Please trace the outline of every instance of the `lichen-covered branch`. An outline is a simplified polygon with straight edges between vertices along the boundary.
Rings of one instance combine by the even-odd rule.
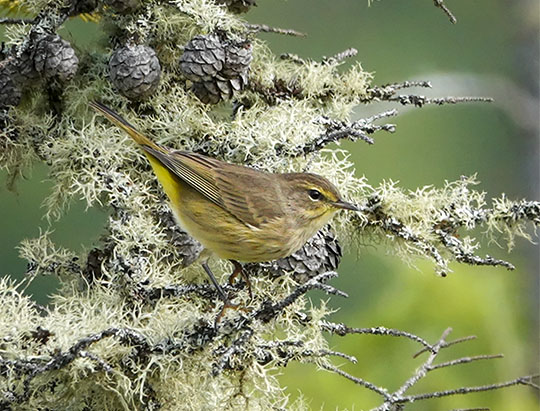
[[[90,410],[115,409],[287,409],[291,404],[275,375],[291,361],[312,363],[378,393],[386,405],[400,407],[412,401],[488,389],[479,386],[413,396],[405,393],[432,370],[497,357],[481,354],[434,364],[439,351],[452,345],[444,336],[434,344],[414,334],[384,327],[351,327],[329,321],[331,310],[324,302],[311,304],[306,294],[315,289],[340,298],[348,294],[327,282],[336,276],[343,252],[341,240],[366,244],[384,242],[405,261],[418,257],[431,259],[440,275],[449,272],[449,263],[514,266],[498,258],[477,255],[480,242],[466,232],[481,227],[490,239],[500,233],[510,249],[516,237],[532,238],[530,228],[540,226],[540,202],[512,201],[502,196],[486,206],[484,194],[472,189],[473,178],[448,183],[442,188],[425,187],[409,193],[391,182],[374,187],[363,177],[358,177],[347,150],[332,147],[344,140],[374,143],[373,135],[381,131],[393,133],[397,126],[378,122],[398,114],[394,109],[368,118],[352,120],[356,106],[384,101],[419,106],[490,101],[483,97],[429,98],[415,94],[401,94],[403,89],[432,86],[427,82],[406,82],[377,86],[357,61],[346,68],[341,63],[357,54],[353,48],[317,60],[286,54],[279,59],[257,35],[262,31],[296,36],[299,32],[246,23],[238,14],[247,12],[255,3],[251,0],[109,0],[28,0],[23,3],[25,15],[0,19],[6,32],[5,45],[0,52],[0,168],[8,171],[11,184],[37,160],[47,165],[52,188],[43,207],[50,229],[20,244],[19,253],[28,263],[25,281],[21,285],[0,278],[0,409],[70,409],[73,405]],[[221,285],[238,309],[227,309],[221,319],[222,303],[197,263],[203,247],[179,228],[147,161],[126,136],[89,112],[88,103],[97,99],[116,109],[131,123],[159,143],[175,149],[199,152],[234,163],[272,172],[311,172],[323,175],[336,184],[345,199],[358,204],[362,211],[355,215],[340,215],[291,255],[280,260],[243,266],[252,288],[244,278],[230,285],[224,279],[232,272],[228,261],[209,261]],[[341,370],[330,362],[331,357],[356,362],[353,356],[329,348],[327,333],[347,336],[364,334],[402,338],[419,344],[430,358],[395,392]],[[50,233],[74,200],[109,211],[100,239],[90,250],[60,246],[51,240]],[[57,33],[67,19],[92,12],[103,36],[93,48],[78,47],[76,34],[65,39]],[[60,284],[48,307],[38,307],[23,290],[40,275],[56,276]],[[529,377],[492,386],[534,385]],[[0,9],[12,6],[18,0],[0,0]],[[443,2],[435,3],[451,16]]]
[[[368,233],[384,233],[395,240],[394,244],[401,253],[427,258],[433,261],[439,274],[445,276],[449,270],[449,264],[453,261],[473,265],[502,266],[510,270],[515,269],[511,263],[488,255],[483,257],[476,254],[479,245],[476,239],[465,235],[465,232],[480,227],[484,228],[485,234],[490,240],[495,234],[505,233],[509,249],[513,247],[516,236],[531,239],[527,226],[535,230],[540,224],[540,202],[526,200],[513,202],[504,197],[493,199],[491,208],[486,207],[485,194],[475,191],[470,187],[475,183],[474,178],[464,178],[460,181],[446,184],[441,190],[430,187],[407,193],[392,184],[386,184],[375,190],[362,207],[362,215],[356,219],[358,234],[364,236]]]
[[[326,321],[322,321],[320,325],[322,330],[330,332],[341,336],[345,336],[349,334],[365,334],[400,337],[410,339],[421,344],[427,349],[431,351],[433,349],[431,344],[419,337],[413,334],[398,330],[393,329],[389,329],[385,327],[359,328],[352,328],[342,324],[337,324]]]
[[[292,29],[286,29],[271,27],[267,25],[261,24],[246,24],[246,28],[255,33],[260,32],[270,33],[274,33],[293,36],[304,37],[307,35]]]
[[[366,95],[363,99],[363,102],[382,101],[397,102],[403,105],[413,105],[416,107],[421,107],[427,104],[436,105],[455,104],[477,102],[491,102],[494,100],[489,97],[451,97],[429,98],[421,95],[411,94],[397,94],[398,91],[405,88],[419,87],[424,88],[432,88],[430,81],[406,81],[399,83],[395,83],[379,86],[374,86],[367,89]]]
[[[397,115],[397,110],[391,110],[368,118],[359,120],[349,124],[345,122],[322,117],[317,123],[323,125],[326,131],[315,139],[296,149],[298,153],[304,155],[319,151],[324,148],[329,144],[338,142],[343,139],[348,139],[352,141],[361,140],[369,144],[374,144],[374,140],[369,135],[379,131],[384,131],[392,133],[395,131],[395,124],[389,124],[377,125],[372,123],[381,118],[389,117]]]

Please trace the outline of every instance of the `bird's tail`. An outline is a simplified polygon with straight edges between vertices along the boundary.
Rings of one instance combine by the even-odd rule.
[[[156,151],[163,152],[165,150],[152,141],[147,137],[138,131],[129,123],[117,113],[111,109],[101,103],[94,101],[92,101],[88,104],[94,109],[105,116],[109,120],[114,124],[120,127],[126,132],[139,144],[144,148],[148,147]]]

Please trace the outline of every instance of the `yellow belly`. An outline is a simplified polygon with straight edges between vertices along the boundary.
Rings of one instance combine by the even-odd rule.
[[[256,262],[267,261],[281,258],[295,251],[282,244],[287,233],[280,234],[274,230],[263,227],[257,228],[245,224],[228,212],[212,202],[195,190],[184,184],[181,197],[177,202],[171,203],[171,207],[181,227],[202,244],[206,248],[221,258],[247,262]]]

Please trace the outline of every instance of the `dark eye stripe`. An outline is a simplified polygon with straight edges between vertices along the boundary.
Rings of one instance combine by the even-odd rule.
[[[308,194],[311,199],[315,201],[317,201],[323,198],[322,194],[317,190],[313,189],[309,189],[311,190],[308,190]]]

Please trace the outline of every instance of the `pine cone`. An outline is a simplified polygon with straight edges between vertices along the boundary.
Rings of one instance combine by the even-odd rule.
[[[41,76],[35,67],[33,58],[35,53],[35,46],[30,46],[30,49],[23,52],[19,58],[10,62],[6,68],[15,82],[22,87],[30,86],[38,82]]]
[[[69,43],[56,34],[43,36],[37,43],[33,55],[33,63],[36,70],[41,76],[47,79],[56,78],[62,81],[67,81],[72,79],[77,70],[79,61],[74,50]]]
[[[234,92],[242,90],[248,84],[248,71],[252,56],[251,44],[247,41],[241,42],[236,42],[226,38],[222,35],[216,34],[211,34],[207,36],[197,35],[185,46],[185,50],[180,59],[180,67],[186,78],[193,82],[192,90],[203,103],[210,104],[215,104],[222,100],[231,98]]]
[[[117,49],[111,56],[109,62],[109,70],[110,80],[123,95],[133,100],[141,99],[149,96],[156,90],[159,84],[161,73],[161,66],[154,50],[148,46],[142,45],[130,45]]]
[[[295,281],[302,284],[319,274],[337,269],[342,257],[342,252],[341,247],[332,229],[328,225],[315,234],[303,247],[288,257],[271,262],[256,264],[247,264],[244,268],[248,274],[254,274],[262,270],[272,276],[280,276],[288,273],[292,275]]]
[[[0,70],[0,110],[12,106],[17,106],[20,102],[21,96],[21,92],[19,88],[15,82],[10,74],[10,70],[4,68]]]
[[[255,0],[216,0],[217,5],[218,4],[222,4],[226,5],[229,10],[234,13],[244,13],[248,11],[251,6],[256,5],[256,4]]]

